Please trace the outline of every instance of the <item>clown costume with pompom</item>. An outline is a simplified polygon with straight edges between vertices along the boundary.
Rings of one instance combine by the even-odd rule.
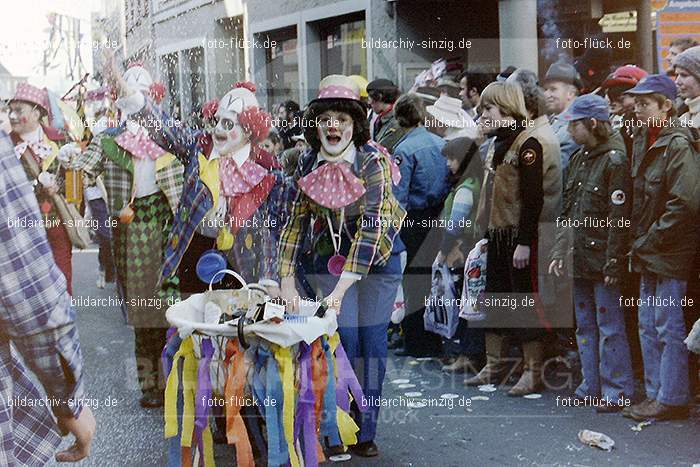
[[[207,104],[208,113],[214,112],[216,126],[206,135],[178,125],[167,125],[168,116],[150,102],[146,102],[140,116],[161,124],[150,125],[151,135],[160,146],[176,155],[185,166],[185,186],[180,206],[168,241],[165,259],[160,276],[161,282],[173,277],[178,277],[181,292],[187,294],[205,291],[208,286],[201,271],[203,262],[218,255],[226,259],[218,263],[239,272],[247,282],[257,282],[266,287],[271,296],[278,296],[277,245],[286,198],[285,180],[275,157],[257,146],[267,135],[271,126],[271,117],[258,106],[253,83],[239,82],[215,105]],[[236,284],[230,279],[221,279],[216,287],[233,288]]]
[[[109,216],[119,221],[113,233],[113,246],[118,282],[128,320],[135,330],[135,349],[140,385],[144,396],[140,401],[144,407],[162,406],[162,393],[159,389],[158,375],[159,357],[166,335],[167,323],[165,319],[166,304],[177,294],[177,284],[171,281],[163,287],[158,286],[158,273],[163,261],[166,241],[183,186],[183,166],[176,157],[161,148],[149,138],[146,128],[148,123],[137,119],[135,115],[147,97],[162,98],[164,88],[155,83],[146,69],[137,64],[129,67],[117,84],[121,94],[115,103],[119,110],[121,123],[118,128],[110,128],[95,136],[87,148],[72,161],[72,168],[85,170],[87,183],[101,175],[106,191]]]

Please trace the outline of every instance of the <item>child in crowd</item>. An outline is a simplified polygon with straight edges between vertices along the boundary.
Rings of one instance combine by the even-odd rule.
[[[630,190],[632,185],[622,135],[611,128],[608,104],[604,98],[589,93],[575,99],[564,115],[568,122],[568,130],[575,143],[582,146],[573,155],[569,163],[562,215],[558,223],[557,238],[548,272],[560,277],[564,275],[564,264],[571,250],[573,254],[574,300],[577,326],[576,335],[584,379],[576,391],[576,396],[583,398],[590,396],[598,412],[612,412],[622,410],[625,400],[632,398],[634,387],[624,317],[621,305],[620,281],[625,269],[625,256],[629,249],[629,215],[631,208]]]
[[[694,138],[692,130],[673,117],[676,84],[666,75],[649,75],[627,92],[635,96],[635,113],[643,128],[634,139],[632,171],[634,186],[632,214],[633,241],[630,258],[634,270],[641,273],[639,317],[639,331],[644,363],[646,400],[623,411],[624,415],[637,420],[687,418],[689,397],[688,370],[688,351],[683,341],[686,335],[682,305],[697,246],[699,226],[697,219],[700,203],[700,160],[693,146]]]
[[[478,153],[478,145],[470,138],[462,137],[448,141],[442,149],[450,174],[448,179],[451,189],[445,201],[441,218],[447,220],[437,258],[438,262],[446,262],[449,268],[462,268],[465,264],[466,254],[480,238],[475,222],[476,205],[478,201],[483,169]],[[443,367],[443,371],[459,373],[476,368],[476,364],[484,358],[484,329],[468,328],[466,320],[460,320],[458,331],[460,343],[460,354],[454,362]]]
[[[267,152],[271,154],[276,156],[280,154],[284,149],[281,138],[277,132],[273,129],[271,129],[267,137],[260,143],[260,147]]]

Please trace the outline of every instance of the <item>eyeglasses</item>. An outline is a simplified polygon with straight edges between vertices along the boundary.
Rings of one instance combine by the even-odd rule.
[[[224,130],[229,131],[233,129],[238,123],[236,120],[234,120],[227,118],[222,118],[220,119],[215,119],[216,125],[217,127],[220,123],[220,125]]]

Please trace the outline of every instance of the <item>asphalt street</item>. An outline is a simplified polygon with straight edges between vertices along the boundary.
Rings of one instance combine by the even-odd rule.
[[[382,409],[377,441],[381,456],[372,459],[354,458],[344,464],[350,466],[506,466],[522,465],[631,466],[700,464],[700,414],[695,406],[690,420],[678,422],[659,422],[635,431],[635,423],[616,414],[598,415],[589,407],[564,407],[563,402],[571,393],[570,373],[563,364],[550,365],[548,384],[554,389],[544,392],[539,399],[508,398],[502,390],[487,392],[462,385],[463,376],[441,373],[439,361],[391,357],[388,366],[383,403],[396,406]],[[103,308],[77,307],[78,322],[85,363],[87,397],[93,401],[98,428],[90,459],[79,464],[87,466],[155,466],[166,465],[162,410],[144,410],[138,404],[139,396],[133,353],[133,332],[125,323],[120,310],[115,306]],[[94,251],[74,254],[74,290],[77,297],[116,298],[115,286],[109,284],[103,291],[96,288],[97,255]],[[578,431],[586,429],[604,433],[615,441],[614,450],[607,452],[584,445],[578,439]],[[216,446],[217,465],[231,465],[233,454],[229,446]]]

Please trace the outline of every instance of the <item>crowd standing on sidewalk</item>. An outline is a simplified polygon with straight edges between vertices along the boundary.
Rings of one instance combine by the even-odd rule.
[[[24,83],[0,110],[3,164],[14,164],[0,174],[6,179],[0,209],[25,209],[41,228],[32,249],[21,252],[22,235],[1,229],[0,290],[8,330],[18,325],[24,310],[15,289],[27,290],[20,281],[30,254],[51,279],[37,296],[63,304],[72,292],[72,242],[64,206],[66,171],[83,170],[86,202],[99,222],[100,268],[98,288],[115,280],[135,337],[135,354],[143,408],[162,407],[164,382],[160,356],[166,341],[165,303],[206,291],[220,269],[232,269],[296,313],[301,297],[323,300],[338,316],[340,339],[367,398],[381,397],[389,346],[399,356],[442,358],[447,372],[466,374],[465,385],[509,385],[508,396],[519,397],[546,390],[545,361],[573,324],[582,377],[573,395],[584,400],[629,400],[634,404],[595,404],[599,413],[617,412],[639,421],[687,418],[699,393],[697,356],[689,353],[685,340],[699,316],[691,301],[700,288],[700,47],[677,42],[667,74],[652,74],[632,64],[617,67],[595,88],[583,80],[577,67],[561,59],[548,67],[541,84],[533,71],[510,67],[497,76],[463,70],[403,92],[390,79],[330,74],[321,80],[316,98],[304,105],[285,100],[268,112],[257,101],[255,84],[241,81],[202,111],[203,123],[176,120],[161,104],[157,85],[146,68],[134,63],[121,74],[111,59],[103,72],[116,97],[83,146],[70,142],[70,135],[49,125],[52,108],[47,91]],[[42,342],[28,342],[27,365],[38,370],[41,384],[60,398],[81,392],[80,350],[67,304],[51,323],[66,322],[60,333],[35,316]],[[478,298],[480,321],[459,318],[454,335],[439,335],[426,329],[427,304],[435,295],[434,270],[446,265],[454,290],[469,292],[470,260],[485,256],[485,285]],[[353,453],[368,457],[380,454],[375,442],[379,406],[352,412],[360,431]],[[60,425],[78,436],[77,453],[88,452],[93,422],[88,409],[68,411],[61,407],[54,409]],[[398,345],[386,338],[399,296],[405,310]],[[11,455],[13,440],[2,438],[0,459]],[[48,433],[41,443],[37,450],[49,449],[56,440]],[[242,284],[229,278],[215,288],[239,288]],[[59,372],[70,384],[41,378]],[[6,343],[31,330],[9,331]],[[0,425],[13,418],[0,410]],[[343,451],[343,446],[324,446],[331,452]],[[30,350],[35,343],[51,354]]]

